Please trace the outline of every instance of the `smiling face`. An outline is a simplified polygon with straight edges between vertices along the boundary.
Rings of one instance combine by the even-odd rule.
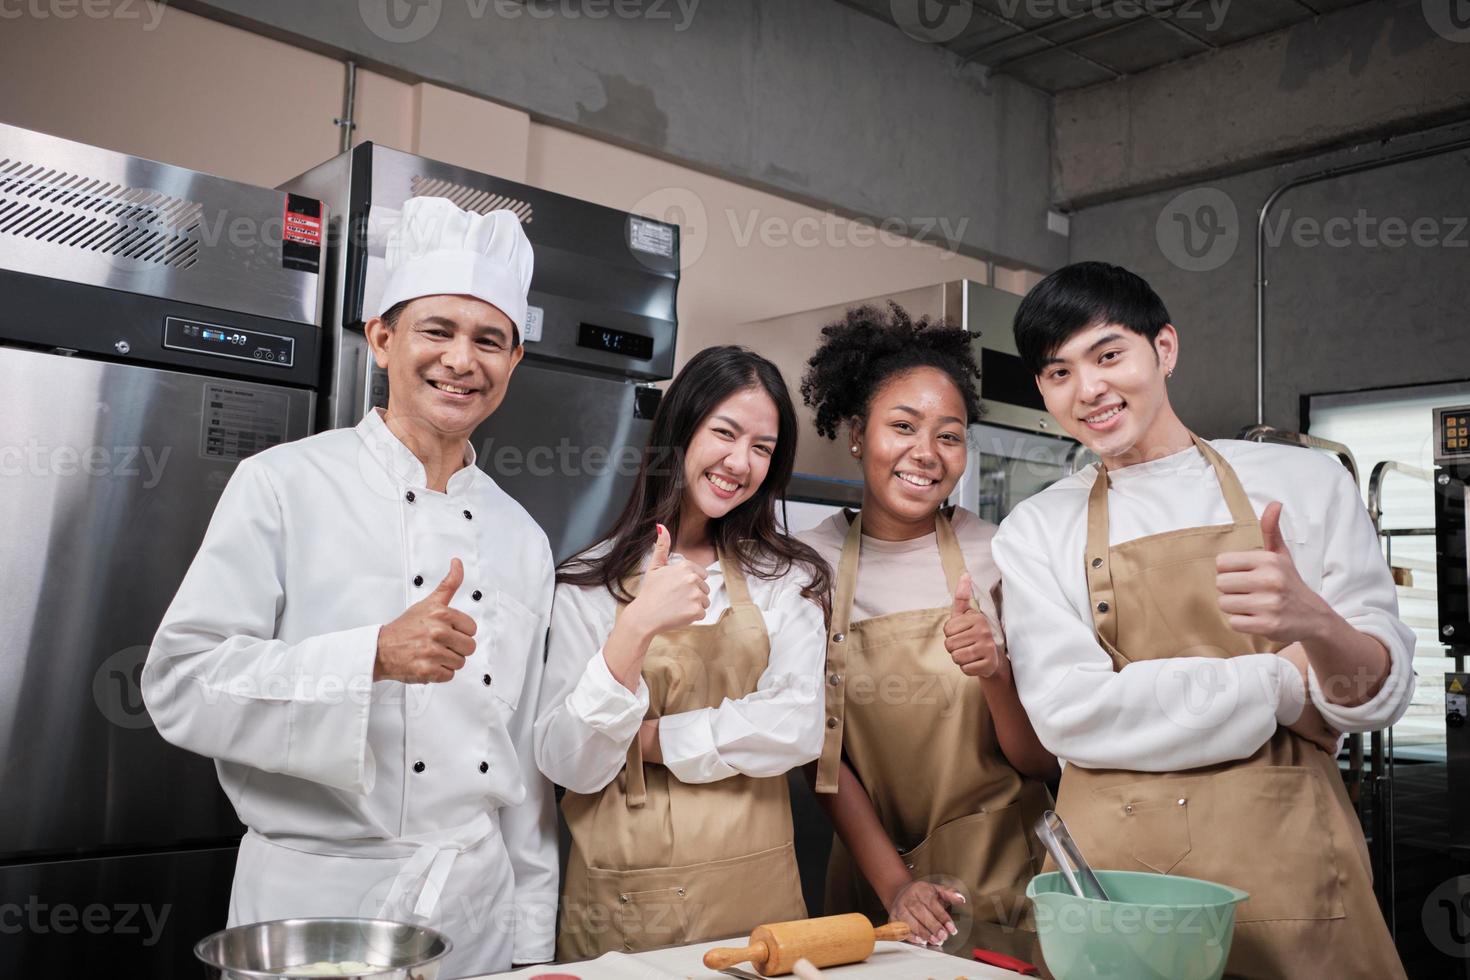
[[[752,497],[765,479],[777,441],[779,422],[777,406],[762,388],[748,388],[737,392],[724,400],[700,423],[689,442],[684,455],[684,502],[686,508],[692,506],[709,519],[721,518]]]
[[[1182,426],[1169,403],[1165,382],[1178,357],[1178,338],[1173,326],[1163,326],[1152,345],[1146,337],[1118,324],[1101,324],[1078,331],[1044,362],[1037,382],[1048,410],[1071,436],[1098,455],[1109,468],[1124,466],[1176,449]]]
[[[423,427],[440,438],[464,439],[502,403],[512,371],[523,355],[525,348],[514,346],[514,323],[497,307],[466,295],[437,295],[414,299],[403,308],[393,328],[378,316],[365,326],[377,365],[389,373],[389,414]]]
[[[924,533],[964,472],[967,457],[965,400],[950,376],[936,368],[920,367],[892,376],[872,395],[865,420],[853,424],[852,432],[863,465],[865,530],[878,526],[912,526]]]

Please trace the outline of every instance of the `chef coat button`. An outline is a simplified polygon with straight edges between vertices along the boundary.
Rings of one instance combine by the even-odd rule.
[[[834,634],[832,638],[833,642],[837,643],[841,643],[845,641],[845,633],[839,632]]]
[[[1101,601],[1097,603],[1096,609],[1100,613],[1107,613],[1110,607],[1106,601]]]
[[[424,580],[422,575],[416,575],[413,580],[414,587],[422,587]]]
[[[834,673],[829,676],[829,682],[833,687],[840,686],[843,677],[838,673]]]
[[[472,520],[472,513],[468,510],[464,510],[463,515],[466,520]]]
[[[405,496],[406,502],[412,503],[416,501],[416,496],[414,492],[410,490],[406,492]]]
[[[488,673],[483,675],[482,681],[485,686],[491,686],[492,682],[492,676]]]
[[[1103,563],[1103,558],[1097,557],[1092,560],[1092,567],[1097,568],[1101,567]]]
[[[482,761],[479,766],[479,771],[483,774],[488,772],[489,768],[488,762]]]
[[[826,724],[829,729],[834,729],[838,726],[839,722],[836,717],[828,717]]]
[[[471,597],[473,601],[480,601],[483,597],[483,593],[479,590],[472,591]]]
[[[421,773],[424,772],[426,767],[424,762],[420,761],[416,761],[413,766],[413,770],[417,773]]]

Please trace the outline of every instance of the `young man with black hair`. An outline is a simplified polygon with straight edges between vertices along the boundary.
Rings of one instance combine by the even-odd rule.
[[[1066,762],[1056,807],[1094,867],[1201,877],[1245,889],[1226,974],[1251,977],[1404,977],[1403,970],[1374,898],[1364,839],[1336,766],[1340,732],[1382,729],[1402,716],[1412,693],[1414,634],[1399,620],[1394,586],[1356,488],[1343,467],[1321,453],[1289,447],[1197,438],[1175,414],[1167,391],[1182,345],[1163,303],[1143,279],[1117,266],[1087,261],[1054,272],[1027,295],[1014,319],[1017,347],[1059,424],[1102,460],[1021,504],[1003,523],[992,545],[1003,580],[1007,635],[1017,690],[1044,745]]]

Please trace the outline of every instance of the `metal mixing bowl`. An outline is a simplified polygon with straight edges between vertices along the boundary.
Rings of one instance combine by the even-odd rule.
[[[372,971],[346,975],[361,980],[436,980],[442,959],[453,948],[449,939],[435,930],[394,921],[360,918],[299,918],[249,924],[220,931],[201,940],[194,948],[195,956],[205,964],[208,980],[277,980],[307,976],[291,969],[321,962],[372,964]]]

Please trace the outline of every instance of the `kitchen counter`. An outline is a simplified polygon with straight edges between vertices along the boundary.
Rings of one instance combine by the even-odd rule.
[[[559,974],[591,980],[720,980],[732,976],[760,979],[748,962],[723,973],[707,969],[702,964],[703,954],[712,947],[744,945],[743,939],[718,941],[635,954],[609,953],[595,960],[569,964],[545,965],[494,975],[497,980],[526,979],[546,974]],[[865,963],[824,969],[822,974],[837,980],[1017,980],[1018,974],[904,943],[881,943]]]

